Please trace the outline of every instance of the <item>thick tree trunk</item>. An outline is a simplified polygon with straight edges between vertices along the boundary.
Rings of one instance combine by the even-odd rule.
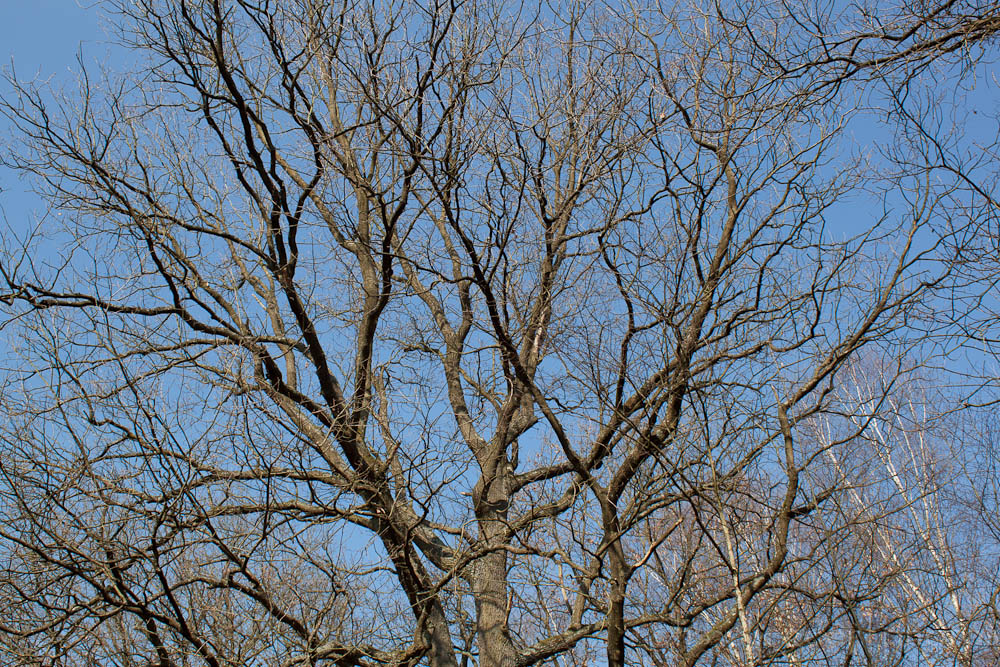
[[[479,646],[479,667],[513,667],[516,663],[516,651],[510,636],[508,622],[508,595],[506,579],[507,557],[506,552],[498,551],[484,557],[478,561],[475,570],[473,584],[476,599],[477,627]]]
[[[619,521],[610,504],[605,504],[603,519],[607,536],[614,536],[607,550],[606,565],[610,574],[610,595],[607,619],[607,658],[609,667],[625,667],[625,599],[629,575],[624,552],[618,536],[621,532]]]
[[[509,501],[506,480],[497,478],[477,495],[476,510],[481,536],[492,550],[476,561],[468,577],[475,595],[480,667],[515,667],[517,655],[509,630],[509,595],[507,581],[507,555],[503,533],[506,523]]]
[[[440,605],[434,605],[430,611],[427,626],[427,635],[431,645],[428,653],[431,667],[458,667],[458,663],[455,655],[447,620]]]

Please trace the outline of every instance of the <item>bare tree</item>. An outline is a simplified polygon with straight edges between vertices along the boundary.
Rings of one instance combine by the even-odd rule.
[[[942,291],[956,287],[953,249],[993,205],[954,197],[967,181],[930,179],[938,166],[910,154],[871,156],[850,143],[859,129],[896,130],[876,110],[910,114],[931,138],[941,136],[901,92],[987,59],[1000,18],[996,3],[913,3],[888,9],[764,3],[745,6],[368,2],[131,0],[108,5],[136,65],[130,76],[83,77],[79,92],[58,97],[11,76],[3,108],[21,144],[5,161],[31,177],[49,212],[30,232],[10,235],[2,262],[7,327],[18,362],[4,374],[0,523],[0,643],[16,665],[260,665],[807,664],[904,664],[913,622],[958,656],[969,642],[963,607],[945,633],[935,625],[957,563],[922,523],[910,548],[946,583],[898,609],[887,595],[903,582],[893,520],[937,507],[931,494],[872,507],[859,486],[871,468],[841,456],[850,443],[871,443],[895,382],[936,354],[937,313]],[[862,359],[878,355],[890,371],[860,394],[838,389]]]

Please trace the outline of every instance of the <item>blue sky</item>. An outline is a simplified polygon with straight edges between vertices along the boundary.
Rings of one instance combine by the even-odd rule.
[[[75,0],[0,0],[0,42],[3,54],[5,67],[9,68],[12,58],[20,75],[28,76],[40,71],[45,76],[54,75],[65,76],[76,67],[75,58],[82,40],[86,53],[92,51],[99,41],[105,41],[96,10],[87,8]]]
[[[106,34],[102,27],[98,10],[89,7],[94,3],[85,0],[0,0],[0,55],[2,72],[6,77],[13,69],[19,78],[46,82],[57,87],[72,83],[79,68],[77,58],[81,53],[85,62],[93,62],[107,56],[110,48]],[[38,207],[38,200],[25,192],[23,183],[8,169],[0,167],[0,206],[10,225],[16,229],[25,229],[33,209]],[[10,132],[7,120],[0,115],[0,152],[8,144]],[[3,86],[4,92],[9,92],[8,86]]]

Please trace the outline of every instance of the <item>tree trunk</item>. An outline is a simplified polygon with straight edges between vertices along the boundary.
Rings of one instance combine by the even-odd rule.
[[[505,478],[495,478],[482,493],[478,494],[477,513],[481,538],[493,550],[476,561],[471,573],[470,580],[475,596],[480,667],[515,667],[517,654],[510,636],[508,621],[509,613],[507,577],[507,554],[503,532],[506,524],[509,501]]]

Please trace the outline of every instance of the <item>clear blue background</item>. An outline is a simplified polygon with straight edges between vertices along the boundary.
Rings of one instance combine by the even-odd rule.
[[[88,64],[107,60],[112,50],[98,10],[93,7],[94,3],[83,0],[0,0],[0,67],[5,78],[15,71],[19,79],[59,87],[72,86],[80,69],[78,57]],[[6,218],[9,226],[18,231],[26,230],[40,212],[38,199],[26,191],[26,185],[16,174],[0,166],[0,214]],[[10,149],[10,123],[0,115],[0,151],[7,153]],[[8,85],[0,84],[0,88],[6,96],[11,91]]]

